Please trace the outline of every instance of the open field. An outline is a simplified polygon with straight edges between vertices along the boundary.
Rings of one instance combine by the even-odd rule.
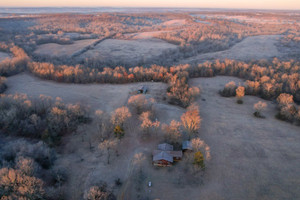
[[[6,58],[10,58],[10,55],[9,54],[4,52],[0,52],[0,62],[6,59]]]
[[[101,109],[110,113],[114,109],[123,105],[126,103],[130,92],[134,91],[142,85],[149,85],[144,83],[134,84],[122,84],[118,85],[106,84],[86,84],[82,85],[78,84],[62,84],[49,81],[44,81],[26,73],[23,73],[18,75],[8,78],[7,83],[8,87],[7,93],[25,93],[33,97],[39,97],[40,93],[49,96],[50,96],[54,99],[58,97],[62,98],[65,102],[74,103],[82,103],[85,105],[89,105],[92,110]],[[161,83],[150,83],[152,92],[163,90],[167,86],[162,86]]]
[[[149,59],[154,56],[158,56],[165,50],[177,48],[177,46],[166,42],[162,40],[158,39],[152,39],[130,40],[108,39],[103,41],[94,47],[94,49],[88,51],[81,55],[81,58],[96,58],[99,60],[117,62],[137,62],[141,60]]]
[[[155,169],[151,164],[151,152],[162,139],[160,134],[150,140],[144,140],[137,136],[139,131],[134,127],[130,127],[130,131],[121,142],[118,149],[119,156],[113,158],[112,164],[108,166],[97,149],[98,139],[95,122],[80,128],[76,133],[64,138],[64,144],[59,148],[60,155],[56,161],[57,165],[68,168],[70,178],[65,186],[69,199],[80,199],[83,191],[87,184],[100,179],[105,181],[112,187],[116,178],[120,178],[123,182],[123,188],[115,188],[114,192],[120,192],[120,199],[139,199],[136,195],[134,177],[140,165],[146,177],[142,184],[142,195],[151,199],[173,200],[179,199],[295,199],[299,196],[300,172],[297,166],[300,160],[300,142],[299,128],[288,123],[279,121],[274,118],[276,110],[275,105],[267,101],[268,107],[264,113],[267,119],[260,119],[253,117],[253,104],[262,99],[251,96],[245,96],[243,105],[236,104],[235,98],[224,98],[219,96],[218,92],[228,81],[232,80],[239,84],[242,80],[231,77],[216,77],[191,79],[190,84],[196,86],[201,86],[203,92],[197,102],[200,106],[201,115],[203,119],[200,131],[200,137],[205,140],[211,149],[212,158],[207,167],[204,177],[197,177],[202,184],[193,183],[192,178],[185,175],[180,164],[170,168]],[[88,84],[90,85],[60,84],[35,78],[28,74],[22,74],[7,78],[8,89],[6,93],[11,94],[17,92],[37,97],[41,94],[49,95],[54,98],[59,96],[66,102],[83,102],[87,105],[90,105],[92,110],[99,109],[109,112],[120,106],[125,105],[129,94],[142,84],[104,85]],[[178,120],[184,109],[166,104],[159,99],[167,85],[160,83],[145,83],[150,89],[149,95],[157,99],[156,109],[158,118],[162,123],[168,123],[172,119]],[[143,154],[140,164],[136,165],[134,157],[139,153]],[[154,187],[146,188],[147,181],[152,181]],[[92,151],[88,146],[92,140]]]
[[[225,19],[230,20],[234,22],[247,23],[256,23],[263,24],[267,23],[272,24],[291,24],[295,22],[294,20],[279,20],[275,17],[271,17],[265,18],[262,19],[258,13],[256,17],[250,17],[246,15],[238,15],[234,16],[222,15],[210,15],[204,16],[209,19],[213,18],[220,19]]]
[[[70,57],[74,54],[78,52],[84,48],[92,44],[98,40],[96,39],[87,39],[85,40],[79,40],[74,42],[74,44],[64,45],[57,44],[55,43],[51,43],[39,45],[37,49],[34,52],[35,54],[40,55],[52,57],[61,57],[65,56]]]
[[[141,32],[135,33],[125,34],[126,38],[133,40],[149,39],[155,38],[155,36],[157,36],[162,33],[168,32],[170,31],[151,31],[149,32]]]
[[[248,37],[243,40],[227,50],[216,52],[201,54],[180,61],[180,63],[187,63],[198,62],[211,61],[217,59],[224,60],[225,58],[246,61],[265,59],[271,59],[280,56],[280,54],[275,44],[279,42],[280,36],[276,35],[263,35],[259,36],[254,36]]]
[[[170,20],[163,23],[162,24],[162,25],[167,26],[178,26],[185,25],[186,24],[186,20],[184,19],[173,19],[175,20]]]

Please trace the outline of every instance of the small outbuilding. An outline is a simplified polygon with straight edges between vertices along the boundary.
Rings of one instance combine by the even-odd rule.
[[[192,145],[190,141],[183,141],[182,144],[182,149],[184,152],[187,151],[192,151],[193,150]]]
[[[142,94],[146,94],[148,90],[147,86],[142,86],[138,89],[138,93],[140,94],[144,93]]]

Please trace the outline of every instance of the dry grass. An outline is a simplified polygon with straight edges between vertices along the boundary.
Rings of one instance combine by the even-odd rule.
[[[150,32],[143,32],[135,33],[125,34],[125,37],[128,39],[137,40],[146,39],[150,39],[154,38],[160,34],[162,33],[169,32],[171,31],[152,31]]]
[[[243,61],[247,61],[265,59],[269,59],[274,57],[281,56],[275,45],[279,41],[280,36],[276,35],[262,35],[260,36],[254,36],[248,37],[243,40],[227,50],[216,52],[201,54],[180,61],[180,63],[201,62],[209,60],[213,60],[218,59],[224,60],[225,58],[238,60]]]
[[[66,56],[70,57],[74,54],[86,47],[93,44],[93,43],[97,41],[97,39],[88,39],[84,40],[79,40],[74,42],[74,44],[66,45],[62,45],[54,43],[43,44],[38,46],[36,50],[34,52],[35,54],[47,56],[47,55],[50,57],[61,57]]]
[[[96,45],[94,49],[88,51],[81,55],[82,58],[88,57],[89,58],[96,58],[103,61],[108,61],[110,60],[114,62],[129,62],[133,63],[142,60],[151,58],[151,57],[160,55],[164,50],[177,48],[177,46],[158,39],[153,39],[131,40],[108,39]]]
[[[212,159],[207,165],[204,177],[198,177],[198,183],[192,183],[193,177],[185,175],[180,165],[171,168],[155,169],[151,164],[151,152],[163,137],[159,133],[152,139],[142,139],[136,136],[141,133],[137,127],[131,127],[121,142],[119,148],[120,157],[113,157],[111,166],[106,165],[105,158],[97,149],[99,142],[95,123],[84,126],[75,134],[65,137],[56,165],[68,168],[69,179],[64,189],[67,193],[67,199],[81,199],[84,190],[89,183],[98,180],[104,180],[113,188],[115,178],[121,178],[124,188],[114,188],[115,193],[122,191],[124,199],[138,199],[135,190],[136,184],[133,177],[137,172],[138,166],[133,163],[137,153],[141,153],[146,157],[140,163],[146,178],[142,181],[141,193],[146,197],[153,199],[173,200],[178,199],[295,199],[299,198],[300,171],[298,166],[300,151],[299,140],[300,142],[299,127],[275,119],[275,105],[267,101],[268,107],[264,112],[266,119],[260,119],[253,116],[253,104],[262,99],[251,96],[244,96],[244,105],[238,105],[235,98],[224,98],[219,96],[218,90],[223,88],[226,83],[230,81],[242,82],[242,80],[231,77],[217,77],[213,78],[197,78],[190,81],[192,86],[201,86],[203,91],[201,97],[197,102],[200,106],[200,113],[203,120],[199,136],[210,146]],[[165,91],[167,86],[161,83],[154,83],[114,85],[105,84],[101,85],[93,84],[84,85],[68,84],[63,84],[40,80],[27,74],[22,74],[8,78],[8,89],[6,93],[22,92],[34,96],[45,94],[55,97],[60,96],[67,102],[84,102],[93,109],[100,109],[109,112],[126,104],[129,94],[141,85],[147,84],[150,91],[149,95],[159,99]],[[159,121],[167,124],[173,119],[179,120],[180,116],[186,110],[163,103],[160,99],[155,109]],[[147,188],[147,181],[152,181],[153,187]],[[89,141],[92,141],[93,151],[89,147]],[[202,180],[204,184],[198,184]]]

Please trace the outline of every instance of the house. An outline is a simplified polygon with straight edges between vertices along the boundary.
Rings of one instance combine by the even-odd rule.
[[[172,156],[174,162],[175,161],[179,161],[181,160],[183,155],[182,151],[166,151],[158,150],[154,150],[152,154],[154,156],[162,152],[165,152]]]
[[[141,93],[146,94],[148,90],[149,89],[145,86],[141,86],[138,90],[138,93],[141,94]]]
[[[160,152],[154,155],[153,156],[153,165],[158,166],[171,166],[173,162],[173,156],[168,153],[164,151],[160,151]]]
[[[167,151],[173,151],[173,145],[168,144],[166,143],[162,143],[164,144],[159,144],[158,146],[158,150]]]
[[[153,157],[153,164],[156,166],[170,166],[172,165],[174,161],[180,161],[182,158],[182,151],[173,151],[173,146],[169,144],[165,143],[158,145],[158,149],[153,151],[152,155]]]
[[[169,154],[173,156],[173,160],[176,161],[178,161],[182,160],[183,153],[181,152],[183,151],[172,151],[168,153],[171,153]]]
[[[182,144],[182,151],[186,152],[187,151],[192,151],[193,150],[192,145],[190,141],[183,141]]]

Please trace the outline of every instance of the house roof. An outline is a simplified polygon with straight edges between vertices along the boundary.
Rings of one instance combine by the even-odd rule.
[[[160,152],[153,156],[153,161],[165,160],[171,162],[173,162],[173,156],[168,153],[164,151],[160,151]]]
[[[172,156],[174,159],[174,157],[178,158],[182,158],[182,151],[166,151],[158,150],[154,150],[152,154],[154,156],[162,152],[165,152]]]
[[[192,145],[190,141],[183,141],[182,144],[182,150],[192,150]]]
[[[168,144],[166,143],[162,143],[164,144],[159,144],[158,146],[158,150],[167,151],[173,151],[173,145]]]

